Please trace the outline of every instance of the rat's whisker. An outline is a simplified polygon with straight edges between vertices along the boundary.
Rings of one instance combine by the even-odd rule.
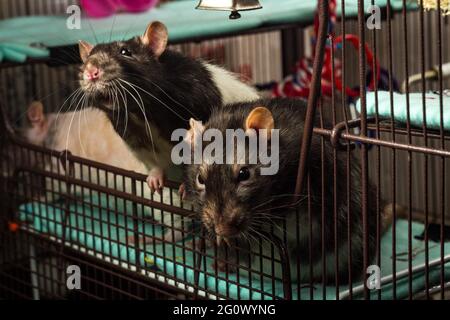
[[[58,121],[59,116],[66,103],[70,100],[68,107],[70,110],[71,105],[73,104],[74,98],[79,96],[82,92],[80,87],[73,92],[66,98],[61,106],[58,111],[56,116],[56,120],[54,121]]]
[[[257,205],[251,208],[252,211],[265,205],[270,203],[271,202],[275,200],[271,198],[269,200],[265,201],[264,202]]]
[[[275,221],[268,219],[271,223],[272,222],[270,226],[273,227],[274,227],[280,231],[282,235],[283,234],[286,233],[287,235],[295,237],[294,233],[293,232],[289,232],[287,229],[280,225],[281,224],[285,224],[286,222],[285,217],[281,217],[281,220]],[[252,221],[252,224],[260,228],[268,227],[266,226],[268,225],[264,223],[267,222],[267,218],[266,220],[262,219],[254,219],[254,221]]]
[[[285,218],[283,217],[279,217],[268,215],[262,214],[264,215],[259,214],[254,216],[253,215],[252,219],[257,220],[266,221],[264,220],[269,220],[273,222],[274,220],[279,221],[284,221]]]
[[[175,99],[170,95],[161,87],[150,79],[148,79],[138,74],[130,73],[126,73],[126,74],[140,78],[141,80],[149,82],[151,84],[157,88],[165,95],[171,100],[178,105],[184,109],[191,114],[194,118],[198,118],[197,115],[194,114],[191,109],[187,107]],[[141,88],[140,88],[140,89],[144,90]]]
[[[149,123],[145,112],[144,105],[141,105],[134,95],[127,89],[121,84],[119,85],[135,100],[141,111],[144,117],[145,125],[146,130],[149,135],[155,159],[158,159],[158,156],[155,150],[154,141],[152,135],[151,128]]]
[[[133,94],[121,84],[120,84],[123,89],[127,91],[136,102],[144,116],[146,128],[149,127],[150,127],[145,111],[144,103],[141,97],[135,88],[133,88],[130,84],[131,89],[133,89],[137,94],[140,99],[140,102],[138,101],[137,100]],[[151,134],[151,129],[150,131],[150,136]]]
[[[61,88],[55,89],[56,90],[51,90],[48,94],[44,95],[37,94],[36,98],[34,99],[43,103],[50,97],[67,89],[71,89],[72,88],[68,85],[62,85]],[[12,119],[15,123],[23,119],[23,117],[27,114],[27,110],[26,110],[22,112],[21,112]],[[79,90],[80,88],[74,90],[70,90],[71,92],[69,96],[69,97],[75,93],[75,91]],[[79,82],[77,81],[67,81],[70,82]],[[66,96],[66,94],[63,95]]]
[[[146,17],[142,15],[138,16],[137,15],[136,19],[132,19],[135,21],[133,23],[129,25],[127,30],[126,31],[121,40],[123,41],[127,38],[128,34],[129,33],[131,29],[135,27],[137,23],[142,21],[142,17]]]
[[[109,39],[109,42],[111,42],[113,31],[116,20],[117,15],[115,14],[114,13],[113,21],[111,27]]]
[[[260,242],[256,239],[256,237],[255,236],[248,232],[244,232],[243,234],[245,234],[248,240],[249,239],[250,239],[256,243]],[[252,244],[250,243],[249,243],[250,245]]]
[[[77,114],[78,120],[78,138],[81,150],[83,156],[86,156],[87,154],[84,147],[81,137],[81,114],[84,109],[86,103],[86,99],[84,98],[83,97],[83,101],[80,107],[81,108],[79,114]],[[76,109],[74,113],[78,113]]]
[[[276,245],[276,244],[273,240],[269,238],[265,235],[260,232],[251,226],[249,226],[249,233],[255,233],[257,237],[258,236],[263,239],[266,239],[269,243],[274,245],[275,247]]]
[[[82,110],[85,124],[87,125],[88,123],[87,117],[86,116],[87,110],[89,106],[89,98],[86,96],[84,105],[83,106]]]
[[[278,195],[272,196],[272,198],[271,199],[252,208],[252,211],[257,212],[259,211],[255,209],[257,209],[263,207],[263,206],[268,204],[271,202],[277,200],[274,198],[279,197],[277,198],[286,197],[292,197],[296,194],[281,194],[283,195]],[[297,205],[308,199],[308,196],[307,195],[303,195],[298,201],[299,201]],[[260,210],[269,211],[275,209],[276,209],[280,206],[273,206],[275,207],[270,207],[262,209]],[[315,198],[311,196],[311,198],[315,200]],[[291,208],[294,209],[294,208],[295,207]]]
[[[99,42],[94,30],[90,20],[91,19],[87,18],[86,19],[88,23],[89,27],[90,28],[96,42],[97,45]]]
[[[253,207],[252,210],[256,209],[265,205],[271,202],[276,200],[276,198],[288,197],[292,197],[296,194],[284,193],[286,194],[279,194],[271,196],[268,200]],[[308,196],[306,195],[301,195],[305,198]]]
[[[68,107],[70,109],[74,101],[73,97],[77,97],[83,92],[79,89],[81,88],[78,88],[67,97],[61,106],[56,114],[56,116],[54,122],[56,125],[58,122],[58,120],[62,110],[63,109],[65,104],[70,100]],[[53,150],[51,152],[52,156],[54,152],[56,152],[57,151]]]
[[[116,127],[120,126],[119,125],[120,120],[121,110],[119,102],[119,100],[117,92],[117,88],[115,84],[113,82],[113,85],[112,90],[114,95],[113,98],[113,108],[117,108],[118,114],[118,115],[116,123]]]
[[[114,92],[112,87],[108,87],[106,91],[107,91],[108,97],[111,104],[111,107],[113,114],[111,123],[112,122],[114,121],[115,118],[116,126],[116,128],[119,120],[119,116],[118,111],[116,107]],[[116,115],[117,112],[117,117]]]
[[[129,82],[122,79],[117,79],[128,84],[134,86],[150,96],[151,97],[156,100],[171,111],[181,119],[185,121],[187,121],[189,120],[185,118],[181,116],[181,115],[171,108],[164,102],[155,96],[151,93],[144,89],[136,85],[132,84],[129,83]]]
[[[127,105],[126,94],[124,94],[122,89],[118,86],[116,80],[113,80],[113,83],[116,88],[119,95],[123,103],[123,107],[125,108],[125,122],[124,129],[121,136],[123,139],[125,135],[128,123],[128,110]]]
[[[136,93],[140,100],[141,104],[143,110],[145,111],[145,105],[141,95],[137,90],[135,85],[131,83],[128,83],[128,85],[129,85],[131,89],[133,89],[135,93]]]
[[[75,114],[75,112],[72,115],[69,125],[68,131],[66,136],[66,140],[65,149],[68,150],[68,145],[70,133],[71,132],[72,124]],[[85,96],[85,93],[83,93],[83,95],[79,101],[78,102],[76,106],[75,110],[76,111],[79,105],[83,100]],[[66,154],[66,163],[67,161],[67,152]]]
[[[124,104],[125,112],[125,124],[123,132],[121,137],[123,138],[125,136],[128,124],[128,108],[127,104],[128,100],[127,101],[126,95],[123,91],[117,84],[116,80],[113,80],[113,83],[121,97]]]

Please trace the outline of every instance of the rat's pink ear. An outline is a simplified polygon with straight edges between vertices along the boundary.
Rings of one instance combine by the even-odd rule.
[[[253,129],[257,131],[263,129],[267,130],[267,135],[270,139],[271,130],[274,129],[274,120],[271,111],[265,107],[259,106],[253,109],[247,117],[245,123],[245,130]]]
[[[79,40],[79,53],[82,60],[84,62],[86,61],[94,46],[91,44],[85,41],[81,40]]]
[[[141,36],[141,40],[143,44],[150,47],[156,58],[158,58],[165,50],[167,46],[168,40],[168,32],[166,26],[162,23],[158,21],[153,21],[155,22],[150,23],[147,28],[143,36]]]
[[[201,121],[196,120],[192,118],[190,118],[189,123],[190,124],[190,128],[187,132],[186,137],[185,135],[184,140],[194,146],[196,142],[196,139],[200,139],[201,142],[201,138],[204,131],[204,126]]]
[[[39,101],[33,101],[28,108],[27,113],[27,117],[29,121],[32,126],[41,126],[45,121],[45,117],[43,108],[43,104]]]

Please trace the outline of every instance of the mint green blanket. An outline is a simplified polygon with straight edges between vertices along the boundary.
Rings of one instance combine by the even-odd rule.
[[[137,252],[134,247],[126,244],[127,235],[132,235],[133,223],[130,212],[133,204],[119,201],[116,206],[115,200],[104,197],[95,197],[91,203],[71,205],[67,223],[64,230],[62,222],[64,216],[63,211],[57,204],[51,206],[35,203],[31,203],[21,206],[19,210],[19,220],[28,222],[26,229],[39,233],[54,236],[61,239],[64,233],[65,240],[86,249],[95,251],[132,265],[141,264],[144,269],[162,272],[180,280],[190,283],[194,283],[194,268],[193,257],[190,251],[179,248],[169,244],[156,246],[156,251],[152,251],[153,246],[148,246]],[[217,279],[211,266],[212,260],[208,258],[206,264],[202,264],[199,280],[199,287],[233,298],[250,299],[271,299],[272,294],[280,298],[284,298],[282,282],[279,278],[275,283],[274,292],[272,288],[272,282],[269,278],[251,277],[245,276],[240,273],[238,282],[235,274],[230,274],[229,279],[238,283],[233,285],[225,281],[225,275],[220,273]],[[399,220],[396,225],[397,259],[396,266],[397,272],[409,268],[405,256],[408,249],[407,221]],[[392,229],[383,236],[381,247],[382,255],[381,271],[383,276],[390,275],[392,271]],[[413,238],[412,245],[414,253],[413,266],[425,263],[424,250],[425,243]],[[413,289],[416,293],[425,287],[425,278],[423,270],[413,274]],[[405,298],[408,294],[408,285],[407,278],[397,279],[397,298]],[[310,288],[302,287],[298,296],[297,284],[293,283],[293,299],[310,299]],[[160,227],[155,228],[150,224],[139,223],[139,230],[145,230],[146,235],[161,234]],[[440,247],[435,243],[429,242],[429,261],[440,257]],[[383,299],[391,299],[393,295],[391,282],[382,286],[381,293]],[[430,280],[432,284],[439,283],[440,267],[432,267],[430,271]],[[316,284],[313,293],[313,299],[323,299],[322,284]],[[422,233],[424,225],[417,223],[412,223],[412,234],[417,235]],[[336,288],[328,286],[326,290],[326,299],[335,299]],[[445,269],[446,280],[450,279],[450,265],[446,264]],[[450,254],[450,243],[445,243],[445,253]],[[108,205],[117,209],[119,214],[107,209]],[[345,291],[348,286],[340,286],[340,290]],[[377,291],[371,291],[375,297]]]
[[[313,21],[317,5],[317,0],[265,0],[261,1],[263,8],[258,10],[243,12],[240,20],[229,20],[227,12],[215,11],[195,10],[198,1],[186,0],[167,3],[143,13],[135,14],[122,13],[112,17],[101,19],[81,19],[81,29],[68,29],[67,24],[68,16],[35,16],[19,17],[0,21],[0,63],[3,59],[12,61],[23,62],[26,57],[40,57],[48,55],[48,51],[41,49],[29,49],[30,45],[38,43],[48,47],[60,46],[76,44],[81,39],[94,43],[115,40],[120,40],[142,34],[150,21],[159,20],[168,26],[170,41],[179,41],[194,37],[209,36],[218,36],[228,33],[235,33],[266,25],[272,25],[295,22],[308,24]],[[357,0],[346,0],[346,16],[355,16],[357,12]],[[401,8],[402,0],[392,0],[391,3],[394,10]],[[381,7],[386,7],[386,0],[376,0],[375,3]],[[11,44],[21,45],[26,47],[17,47],[11,50]],[[338,15],[340,15],[341,9],[340,1],[338,1]],[[370,7],[370,1],[366,1],[366,7]],[[416,7],[413,3],[412,8]]]
[[[435,93],[430,92],[425,94],[426,126],[431,129],[440,129],[441,120],[440,99],[440,95]],[[422,127],[424,121],[423,104],[423,93],[409,93],[410,122],[413,126]],[[406,124],[407,120],[407,94],[393,93],[393,116],[396,121]],[[378,91],[378,115],[382,118],[390,119],[392,115],[391,111],[390,92]],[[450,96],[443,93],[443,126],[446,131],[450,130]],[[368,92],[366,98],[366,103],[367,115],[374,117],[376,114],[375,92]],[[360,112],[360,100],[357,100],[356,109]]]

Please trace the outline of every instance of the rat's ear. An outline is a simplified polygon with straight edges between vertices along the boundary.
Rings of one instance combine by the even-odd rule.
[[[43,104],[39,101],[33,101],[29,106],[27,112],[27,116],[28,120],[32,126],[40,126],[44,123],[46,119],[45,118]]]
[[[157,59],[164,52],[167,46],[168,38],[168,32],[166,27],[163,23],[158,21],[153,21],[155,22],[150,23],[147,28],[143,36],[141,36],[141,40],[143,44],[150,47]]]
[[[267,130],[267,135],[270,139],[271,130],[274,129],[274,120],[271,111],[265,107],[259,106],[253,109],[247,117],[245,123],[245,130],[253,129],[257,132],[261,129]]]
[[[85,41],[81,40],[79,40],[79,53],[82,60],[84,62],[86,61],[93,48],[93,45]]]
[[[188,130],[186,135],[184,139],[187,142],[191,144],[191,146],[194,146],[196,142],[196,138],[201,138],[204,131],[204,126],[201,121],[190,118],[189,122],[190,126],[190,129]]]

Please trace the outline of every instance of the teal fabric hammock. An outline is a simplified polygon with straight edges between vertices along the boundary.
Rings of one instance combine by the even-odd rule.
[[[409,112],[410,122],[414,127],[422,128],[424,120],[426,118],[426,128],[433,129],[439,130],[441,126],[441,103],[439,93],[434,92],[430,92],[423,94],[421,92],[409,93]],[[391,119],[391,117],[396,121],[403,124],[407,124],[408,114],[407,94],[392,93],[393,103],[392,105],[393,113],[391,111],[391,96],[389,92],[385,91],[378,91],[378,93],[372,92],[367,92],[366,99],[366,108],[368,117],[374,117],[377,113],[377,106],[378,108],[378,116],[382,119]],[[450,92],[446,92],[442,94],[443,112],[442,117],[444,130],[450,131]],[[358,100],[356,106],[359,113],[362,101]],[[423,110],[423,95],[425,95],[425,118]],[[376,104],[376,93],[378,96],[378,106]]]
[[[63,229],[64,211],[56,205],[33,203],[22,205],[19,210],[19,220],[28,223],[22,227],[40,234],[53,236],[60,240],[64,237],[71,244],[109,256],[130,265],[140,265],[149,271],[158,271],[191,284],[195,284],[194,261],[192,252],[171,244],[155,245],[156,252],[151,244],[139,252],[132,246],[127,246],[126,241],[127,237],[133,234],[133,220],[130,212],[132,208],[132,202],[119,201],[116,208],[111,209],[112,200],[104,196],[95,196],[91,199],[85,199],[86,204],[72,204],[65,228]],[[239,280],[235,274],[230,274],[227,280],[222,272],[215,278],[215,271],[210,267],[213,262],[211,258],[206,258],[206,263],[202,263],[199,281],[199,287],[236,299],[270,299],[274,296],[284,298],[282,279],[277,279],[272,288],[272,278],[239,274]],[[396,272],[408,269],[407,253],[408,249],[408,221],[399,219],[396,224]],[[392,275],[392,228],[384,234],[381,243],[381,270],[382,276]],[[413,238],[412,242],[414,267],[425,263],[425,250],[426,242]],[[335,300],[336,288],[331,286],[323,288],[321,284],[315,284],[312,299],[323,300],[324,290],[326,299]],[[414,293],[425,289],[425,275],[423,269],[412,274]],[[408,296],[408,277],[397,278],[396,297],[400,299]],[[293,299],[310,299],[310,287],[298,288],[296,283],[292,283]],[[156,235],[160,237],[162,231],[160,227],[155,227],[151,224],[144,224],[140,220],[138,230],[145,230],[145,234],[149,236]],[[429,241],[429,261],[440,258],[440,245]],[[440,266],[430,267],[429,279],[431,284],[440,283]],[[393,299],[392,281],[384,284],[381,289],[382,299]],[[423,224],[412,222],[412,235],[420,235],[424,229]],[[446,263],[444,269],[446,280],[450,280],[450,263]],[[446,242],[444,248],[446,255],[450,255],[450,243]],[[347,285],[343,285],[339,288],[342,292],[348,289]],[[378,290],[370,292],[376,299]],[[355,293],[353,298],[361,298],[360,294]],[[361,283],[354,283],[352,287],[356,288]],[[208,253],[214,255],[213,250]]]
[[[149,11],[137,14],[121,13],[111,17],[100,19],[81,18],[81,29],[68,29],[66,24],[68,16],[29,16],[13,18],[0,21],[0,61],[5,60],[20,62],[24,62],[27,57],[45,57],[49,55],[48,50],[34,46],[38,44],[46,48],[58,46],[74,45],[81,39],[94,43],[121,40],[142,34],[150,21],[159,20],[168,26],[170,41],[180,41],[196,37],[225,35],[231,33],[237,33],[259,27],[281,24],[294,23],[309,24],[313,22],[317,6],[317,0],[300,1],[296,0],[283,0],[280,6],[280,0],[262,0],[263,9],[244,12],[241,19],[235,20],[229,20],[227,12],[194,10],[198,1],[190,0],[185,0],[166,3]],[[346,0],[345,12],[347,17],[353,17],[357,15],[357,0]],[[402,0],[392,0],[391,5],[394,10],[402,9]],[[381,7],[386,7],[387,0],[375,0],[375,4]],[[341,2],[338,0],[337,15],[341,15]],[[418,8],[416,4],[412,3],[408,7],[412,9]],[[371,5],[367,0],[366,5]]]

